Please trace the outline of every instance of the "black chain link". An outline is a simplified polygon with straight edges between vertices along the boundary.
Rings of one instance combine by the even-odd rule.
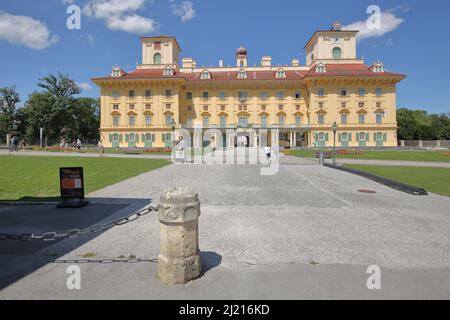
[[[4,234],[0,234],[0,241],[9,240],[19,241],[26,242],[30,242],[34,240],[40,240],[46,242],[56,241],[58,240],[75,238],[86,234],[102,232],[110,229],[117,226],[122,226],[129,223],[133,222],[146,215],[153,212],[157,212],[158,208],[152,206],[148,206],[140,210],[132,213],[125,217],[122,217],[108,222],[104,224],[97,224],[85,229],[72,229],[60,234],[56,232],[47,232],[40,235],[35,235],[30,233],[18,235]]]

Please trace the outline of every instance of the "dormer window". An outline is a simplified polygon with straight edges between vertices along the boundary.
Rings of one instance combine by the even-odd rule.
[[[245,70],[241,69],[238,73],[238,79],[247,79],[247,74]]]
[[[120,77],[121,75],[121,69],[118,67],[113,67],[112,73],[112,77]]]
[[[279,69],[276,73],[276,78],[286,78],[286,74],[285,70],[281,69]]]
[[[172,76],[174,75],[174,71],[173,68],[169,67],[166,67],[164,70],[164,76]]]
[[[201,79],[204,80],[211,79],[211,75],[209,71],[208,70],[204,70],[201,75]]]
[[[384,72],[384,65],[380,62],[379,62],[375,64],[373,68],[373,72],[377,73],[381,73]]]
[[[319,63],[316,67],[316,73],[326,73],[326,69],[324,64],[323,63]]]

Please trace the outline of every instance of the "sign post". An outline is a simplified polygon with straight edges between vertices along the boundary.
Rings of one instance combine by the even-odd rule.
[[[56,206],[59,208],[80,208],[88,205],[90,203],[84,200],[84,182],[83,167],[75,167],[73,168],[60,168],[60,184],[61,196],[62,202]]]

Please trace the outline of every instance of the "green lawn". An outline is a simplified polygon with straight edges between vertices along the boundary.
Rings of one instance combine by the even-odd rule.
[[[160,168],[171,163],[165,160],[141,159],[104,158],[58,157],[50,157],[0,156],[0,164],[2,172],[0,176],[0,200],[49,200],[59,196],[59,167],[83,167],[85,179],[85,194],[103,188],[107,186],[138,175],[145,172]]]
[[[441,195],[450,196],[450,169],[440,168],[405,167],[395,167],[356,165],[344,165],[347,167],[384,177],[388,179],[414,186],[426,189],[427,191]]]
[[[362,153],[358,155],[336,155],[337,158],[358,159],[385,160],[415,161],[432,162],[450,162],[450,156],[443,155],[447,152],[418,151],[359,151]],[[315,150],[295,150],[290,152],[291,154],[298,157],[315,157]]]

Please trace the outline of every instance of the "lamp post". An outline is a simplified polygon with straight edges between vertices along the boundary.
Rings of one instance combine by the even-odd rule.
[[[173,118],[171,123],[172,127],[172,148],[176,147],[175,146],[175,132],[174,134],[176,127],[176,123]]]
[[[334,137],[333,138],[334,142],[333,143],[333,165],[336,165],[336,133],[338,129],[337,123],[335,122],[334,121],[332,128]]]

